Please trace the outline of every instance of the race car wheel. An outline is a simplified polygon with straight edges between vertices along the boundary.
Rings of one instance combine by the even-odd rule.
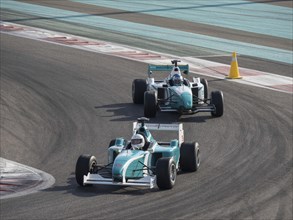
[[[97,164],[95,156],[87,155],[81,155],[78,159],[76,164],[75,173],[77,183],[81,186],[84,186],[83,181],[83,176],[88,174],[88,172],[92,172],[95,165]]]
[[[201,77],[200,82],[203,84],[204,88],[204,98],[207,99],[208,97],[208,83],[206,79],[202,78]]]
[[[175,161],[171,158],[161,158],[157,160],[156,167],[156,176],[157,186],[161,189],[172,189],[175,184],[177,173]]]
[[[214,105],[215,109],[215,111],[213,111],[212,110],[211,115],[215,117],[219,117],[223,115],[224,109],[223,99],[223,95],[222,91],[213,91],[211,94],[211,104]]]
[[[150,118],[154,117],[156,116],[157,106],[157,100],[156,93],[153,91],[146,91],[144,95],[144,116]]]
[[[197,171],[200,165],[200,154],[199,147],[198,143],[182,143],[180,149],[180,159],[179,161],[181,170],[187,172],[192,172]]]
[[[143,104],[144,102],[144,92],[145,92],[147,88],[146,84],[146,80],[142,79],[135,79],[132,84],[132,95],[133,103],[138,104]]]

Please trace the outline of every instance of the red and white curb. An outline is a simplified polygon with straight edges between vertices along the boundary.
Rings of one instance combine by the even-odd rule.
[[[10,34],[16,36],[47,42],[75,48],[89,51],[99,53],[120,57],[146,63],[157,64],[170,64],[170,60],[176,58],[177,56],[166,54],[156,52],[108,42],[85,38],[81,37],[32,27],[6,22],[0,22],[0,32]],[[239,71],[242,78],[236,80],[226,79],[226,77],[229,73],[230,65],[223,64],[193,57],[180,57],[181,61],[190,65],[190,71],[195,74],[218,78],[249,85],[256,86],[292,94],[293,92],[293,82],[292,78],[275,74],[239,67]]]
[[[49,174],[31,167],[26,166],[0,157],[0,199],[4,199],[21,196],[29,194],[43,190],[49,187],[55,183],[55,179]]]

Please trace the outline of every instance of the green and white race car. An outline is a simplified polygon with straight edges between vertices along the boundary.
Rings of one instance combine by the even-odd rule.
[[[76,180],[78,184],[82,186],[95,184],[106,185],[133,186],[140,186],[152,188],[157,185],[160,189],[171,189],[175,184],[177,173],[179,170],[187,172],[192,172],[197,171],[200,165],[200,155],[199,146],[197,142],[189,143],[184,143],[184,133],[182,124],[157,124],[145,123],[150,119],[144,118],[139,118],[138,121],[133,123],[133,134],[130,142],[121,137],[111,140],[108,150],[108,165],[97,165],[96,157],[92,155],[81,155],[77,161],[75,170]],[[178,138],[165,142],[156,141],[150,131],[174,131],[178,132]]]
[[[157,111],[170,112],[178,112],[181,114],[194,114],[200,112],[210,112],[213,117],[219,117],[223,115],[224,109],[223,95],[222,91],[212,91],[209,98],[208,91],[208,82],[203,78],[193,77],[193,81],[183,78],[182,73],[187,75],[189,72],[189,65],[178,65],[179,60],[172,60],[172,65],[154,65],[150,64],[148,68],[148,75],[147,79],[135,79],[132,84],[132,95],[133,103],[138,104],[144,104],[144,117],[155,117]],[[153,76],[154,72],[159,72],[159,76],[164,74],[162,73],[168,71],[169,75],[163,79],[155,80]]]

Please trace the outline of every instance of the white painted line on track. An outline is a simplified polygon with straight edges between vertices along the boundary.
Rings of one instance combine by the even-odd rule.
[[[243,79],[227,79],[225,78],[229,73],[230,66],[225,64],[209,61],[194,57],[180,57],[169,54],[160,53],[153,51],[118,44],[71,35],[28,26],[5,22],[0,22],[0,29],[1,33],[5,33],[17,36],[56,44],[89,51],[99,53],[105,54],[141,62],[155,64],[170,64],[170,60],[176,58],[180,59],[184,63],[189,64],[191,72],[197,74],[226,80],[244,84],[292,94],[293,92],[293,82],[292,77],[287,77],[275,74],[239,67],[240,74]]]

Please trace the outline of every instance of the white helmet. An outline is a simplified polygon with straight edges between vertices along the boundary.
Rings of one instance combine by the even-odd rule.
[[[142,148],[145,144],[145,142],[144,137],[140,134],[136,134],[132,136],[131,140],[131,144],[132,148],[137,150]]]

